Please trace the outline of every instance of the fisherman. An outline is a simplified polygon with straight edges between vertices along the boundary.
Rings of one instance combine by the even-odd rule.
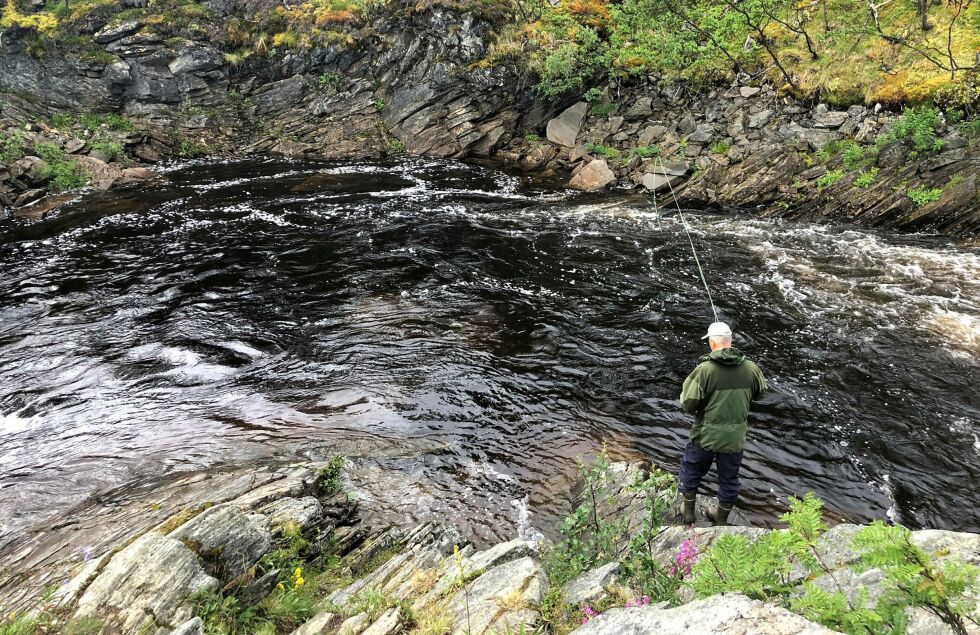
[[[751,401],[760,398],[767,388],[766,380],[757,365],[732,346],[732,331],[724,322],[715,322],[710,325],[703,339],[707,339],[712,353],[700,358],[696,367],[684,381],[680,401],[683,412],[695,415],[695,423],[691,431],[691,436],[681,461],[678,478],[681,495],[681,513],[684,524],[695,523],[695,501],[700,482],[714,462],[717,466],[719,484],[717,503],[709,506],[708,515],[716,526],[728,524],[728,517],[735,504],[740,488],[738,476],[746,439],[748,415]]]

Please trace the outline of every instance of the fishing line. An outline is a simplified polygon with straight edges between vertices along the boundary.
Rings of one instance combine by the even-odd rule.
[[[688,224],[680,207],[671,184],[671,180],[667,174],[660,157],[657,157],[657,162],[666,181],[683,226],[685,230],[700,277],[706,291],[713,314],[715,323],[719,321],[717,309],[714,304],[710,289],[693,241]],[[654,189],[654,205],[656,210],[656,194]],[[658,211],[658,220],[659,218],[659,209]]]

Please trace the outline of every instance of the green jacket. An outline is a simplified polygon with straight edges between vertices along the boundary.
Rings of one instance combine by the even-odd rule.
[[[760,398],[767,388],[766,380],[757,365],[735,348],[718,349],[699,359],[697,366],[684,382],[680,400],[682,411],[695,415],[695,424],[691,432],[691,440],[707,450],[715,452],[730,453],[743,451],[745,445],[750,401]]]

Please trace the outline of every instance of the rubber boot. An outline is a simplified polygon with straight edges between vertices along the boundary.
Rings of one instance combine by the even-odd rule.
[[[695,513],[696,501],[696,492],[682,492],[681,511],[682,520],[685,525],[689,525],[695,523],[696,519]]]
[[[734,507],[734,502],[728,503],[723,503],[719,501],[710,505],[707,514],[709,519],[713,521],[714,526],[728,526],[728,518],[730,513]]]

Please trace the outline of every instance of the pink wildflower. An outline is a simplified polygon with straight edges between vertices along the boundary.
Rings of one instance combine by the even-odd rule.
[[[681,544],[676,557],[677,566],[670,569],[671,575],[679,574],[684,575],[690,574],[693,566],[698,561],[698,550],[692,540],[684,540]]]
[[[601,614],[590,606],[584,606],[579,609],[583,612],[584,616],[581,621],[582,624],[586,624],[589,620],[599,616]]]

